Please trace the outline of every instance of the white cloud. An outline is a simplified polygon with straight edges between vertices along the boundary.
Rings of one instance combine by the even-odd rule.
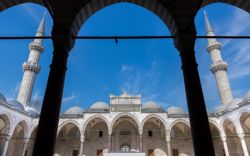
[[[72,101],[76,99],[78,96],[73,93],[69,96],[65,97],[63,97],[62,102],[63,103],[67,103]]]

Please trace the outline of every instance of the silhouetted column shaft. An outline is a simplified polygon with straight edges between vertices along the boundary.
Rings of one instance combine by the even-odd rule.
[[[195,156],[215,156],[215,155],[211,134],[208,119],[205,103],[201,86],[201,84],[197,67],[198,66],[196,62],[194,50],[192,49],[188,49],[190,50],[184,50],[180,52],[181,59],[182,61],[182,67],[184,78],[185,87],[186,93],[186,97],[188,105],[190,122],[191,126],[193,142],[194,148]]]
[[[50,67],[50,71],[43,103],[42,109],[38,126],[36,139],[34,145],[33,156],[53,156],[56,137],[58,125],[60,111],[61,107],[61,103],[63,94],[64,83],[67,65],[67,61],[69,49],[63,47],[67,46],[65,45],[58,45],[58,47],[57,48],[54,44],[54,50],[52,63]]]

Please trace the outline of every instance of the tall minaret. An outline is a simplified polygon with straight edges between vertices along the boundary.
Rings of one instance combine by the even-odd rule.
[[[233,100],[233,98],[229,82],[228,78],[227,73],[228,64],[224,61],[223,60],[221,54],[221,43],[219,42],[214,38],[208,38],[207,50],[209,53],[210,54],[212,63],[210,69],[211,71],[215,76],[219,92],[222,104],[226,104],[232,100]],[[207,16],[206,12],[204,12],[205,16],[205,20],[207,36],[215,36],[215,34],[209,21]]]
[[[42,45],[43,40],[41,39],[35,39],[34,41],[29,44],[29,48],[30,52],[29,57],[27,62],[24,62],[22,66],[24,71],[22,80],[18,95],[17,101],[21,102],[24,106],[26,106],[30,104],[31,97],[34,84],[36,76],[40,71],[39,60],[40,56],[44,49]],[[36,32],[36,37],[40,37],[44,36],[45,22],[45,13]]]

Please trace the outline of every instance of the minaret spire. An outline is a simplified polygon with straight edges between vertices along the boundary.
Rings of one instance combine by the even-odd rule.
[[[219,42],[214,38],[208,38],[207,50],[209,53],[210,54],[212,63],[210,68],[211,72],[215,75],[216,80],[222,104],[228,104],[233,98],[231,90],[230,85],[228,78],[227,73],[228,64],[224,61],[223,60],[221,54],[221,43]],[[215,36],[215,34],[210,23],[207,15],[205,11],[204,10],[205,22],[206,26],[207,36]]]
[[[23,68],[24,74],[23,72],[23,77],[19,91],[17,100],[23,104],[25,106],[29,105],[30,103],[32,92],[36,76],[40,71],[40,67],[38,63],[39,63],[40,56],[44,49],[42,45],[42,39],[35,39],[34,41],[29,44],[29,48],[30,52],[29,56],[28,61],[23,63]],[[45,21],[46,13],[45,13],[40,23],[36,33],[36,37],[40,37],[44,36],[45,25]]]
[[[213,34],[213,30],[208,18],[206,11],[204,9],[205,22],[206,26],[206,30],[207,34],[208,32],[212,32]]]

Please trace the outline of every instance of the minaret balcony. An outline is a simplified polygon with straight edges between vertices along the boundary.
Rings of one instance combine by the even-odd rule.
[[[218,61],[218,62],[212,64],[210,68],[211,72],[214,73],[220,70],[222,70],[227,71],[228,65],[226,62],[222,61]]]
[[[41,67],[36,63],[28,62],[27,62],[23,63],[22,67],[23,65],[23,70],[26,71],[31,71],[37,73],[39,73],[41,69]]]
[[[217,42],[215,42],[211,44],[207,45],[207,50],[209,53],[213,50],[215,49],[219,49],[220,51],[221,47],[221,43],[216,41]]]
[[[29,50],[33,50],[41,52],[45,51],[44,50],[44,49],[39,43],[31,42],[29,45]]]

